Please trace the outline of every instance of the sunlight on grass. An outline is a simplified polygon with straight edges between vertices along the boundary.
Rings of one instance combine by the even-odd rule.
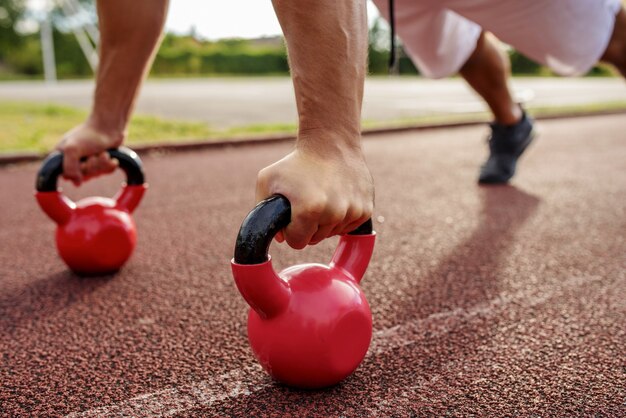
[[[0,102],[0,153],[21,152],[32,152],[45,153],[51,150],[65,132],[85,120],[87,112],[70,107],[50,104],[36,104],[17,102]],[[218,130],[212,129],[206,123],[163,119],[158,117],[138,115],[132,119],[129,136],[127,143],[131,148],[133,144],[168,143],[220,140],[236,140],[244,138],[264,137],[276,135],[296,135],[297,125],[284,123],[256,124]],[[489,121],[491,116],[485,112],[474,113],[439,115],[432,115],[383,121],[375,120],[363,120],[363,129],[393,128],[466,122]],[[626,111],[626,101],[569,106],[543,107],[528,106],[529,113],[535,116],[572,115],[608,111]]]
[[[223,132],[225,137],[247,136],[264,134],[266,135],[289,134],[294,134],[297,130],[297,124],[279,123],[274,123],[272,124],[256,124],[230,128]]]
[[[44,105],[16,102],[0,102],[0,152],[10,152],[25,151],[46,152],[52,149],[66,131],[83,122],[88,114],[84,111],[69,107],[49,104]],[[130,127],[129,144],[166,141],[184,141],[205,139],[213,134],[207,124],[200,122],[172,121],[156,117],[139,115],[133,118]]]

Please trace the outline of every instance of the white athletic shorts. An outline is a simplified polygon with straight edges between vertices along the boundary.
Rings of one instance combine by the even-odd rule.
[[[402,41],[407,52],[422,74],[432,78],[441,78],[457,73],[474,51],[482,29],[491,32],[499,39],[535,61],[548,66],[557,73],[563,75],[580,75],[590,70],[603,55],[612,34],[616,16],[621,6],[620,0],[395,0],[395,12],[396,32]],[[389,0],[373,0],[383,16],[389,18]]]

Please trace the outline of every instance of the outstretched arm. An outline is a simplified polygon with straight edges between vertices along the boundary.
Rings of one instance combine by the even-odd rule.
[[[97,5],[100,33],[100,61],[96,79],[96,86],[91,113],[86,122],[67,132],[57,148],[64,152],[64,176],[78,184],[86,177],[114,170],[117,164],[109,158],[105,150],[120,146],[126,137],[128,124],[140,86],[147,73],[160,40],[167,12],[168,0],[139,0],[135,1],[115,0],[98,0]],[[87,162],[80,163],[81,157],[88,157]]]
[[[276,193],[286,196],[292,204],[292,221],[282,234],[284,238],[293,248],[302,248],[309,244],[314,244],[329,236],[350,232],[370,217],[373,210],[374,191],[373,182],[362,153],[360,131],[360,123],[367,50],[367,24],[365,0],[272,0],[286,39],[299,116],[299,131],[294,151],[278,162],[264,169],[259,173],[257,185],[257,201]]]

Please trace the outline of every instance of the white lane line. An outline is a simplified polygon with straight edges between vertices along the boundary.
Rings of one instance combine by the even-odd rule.
[[[124,401],[84,411],[69,414],[66,418],[129,416],[141,418],[170,416],[200,407],[208,407],[217,402],[248,396],[272,385],[259,365],[254,365],[230,371],[211,379],[140,395]],[[434,313],[425,318],[408,322],[375,332],[368,356],[380,354],[415,343],[417,335],[423,338],[437,336],[447,333],[460,324],[478,317],[492,317],[500,311],[512,305],[517,305],[525,309],[537,306],[569,290],[601,280],[599,276],[591,277],[575,277],[561,282],[558,288],[541,286],[530,290],[523,290],[513,293],[504,292],[495,298],[467,309],[458,308],[453,310]],[[379,408],[384,411],[387,402],[381,398]],[[430,382],[434,381],[436,377],[431,376]]]
[[[529,291],[525,289],[513,293],[503,292],[495,298],[467,309],[459,308],[448,311],[434,313],[426,317],[374,332],[374,337],[367,355],[377,354],[412,344],[416,341],[416,335],[425,335],[427,332],[429,337],[435,337],[447,333],[461,322],[465,322],[476,317],[490,317],[511,304],[520,305],[524,308],[532,308],[562,293],[563,289],[576,288],[583,284],[601,280],[599,276],[582,278],[576,277],[568,279],[562,282],[558,289],[549,289],[535,288]]]
[[[459,309],[433,314],[425,318],[377,332],[382,337],[371,344],[378,346],[368,352],[378,354],[415,343],[415,338],[411,339],[402,333],[421,334],[428,332],[429,339],[449,332],[457,325],[477,317],[490,317],[512,305],[519,305],[525,309],[533,308],[542,304],[569,291],[575,290],[586,284],[590,284],[602,281],[602,276],[590,276],[588,277],[573,277],[563,281],[557,289],[548,290],[537,288],[531,292],[525,291],[519,291],[512,294],[503,293],[498,297],[467,310]],[[404,389],[393,397],[370,395],[370,400],[374,403],[373,407],[366,408],[369,417],[387,416],[391,414],[397,414],[410,413],[415,403],[414,396],[417,390],[423,390],[437,383],[440,379],[454,371],[462,370],[463,361],[456,359],[443,364],[440,373],[431,374],[426,378],[418,376],[414,376],[415,385]]]
[[[95,417],[128,416],[145,418],[150,417],[167,417],[202,406],[209,406],[217,402],[241,396],[247,396],[272,385],[265,379],[265,375],[260,365],[256,365],[230,371],[214,378],[186,385],[170,388],[147,394],[143,394],[121,402],[67,415],[66,418]]]

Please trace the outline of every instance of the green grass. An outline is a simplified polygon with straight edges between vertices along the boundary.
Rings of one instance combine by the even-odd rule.
[[[84,121],[87,115],[85,111],[66,106],[17,102],[0,102],[0,153],[25,152],[45,153],[51,150],[66,131]],[[219,130],[211,129],[206,123],[170,120],[156,117],[139,115],[132,118],[127,145],[167,142],[209,141],[219,139],[230,139],[234,141],[243,138],[267,136],[282,134],[295,134],[297,128],[295,124],[255,124]],[[364,120],[363,129],[388,128],[461,122],[489,121],[490,117],[487,112],[476,113],[427,116],[386,121]],[[529,107],[529,112],[535,116],[543,116],[610,111],[626,110],[626,101],[583,105],[551,107]]]
[[[273,123],[271,124],[258,124],[246,125],[238,127],[233,127],[221,132],[223,138],[231,138],[257,136],[265,136],[283,134],[295,134],[297,130],[297,124],[281,123]]]
[[[25,151],[46,152],[52,149],[66,131],[83,122],[87,116],[87,112],[70,107],[48,104],[36,104],[17,102],[0,102],[0,152],[10,152]],[[186,122],[166,120],[156,117],[139,115],[133,118],[131,123],[129,144],[165,141],[174,140],[179,141],[204,139],[210,137],[212,133],[207,124],[199,122]]]

